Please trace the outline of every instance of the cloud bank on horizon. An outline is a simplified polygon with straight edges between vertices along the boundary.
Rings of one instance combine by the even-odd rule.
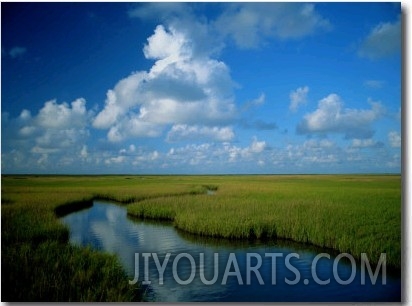
[[[1,20],[5,33],[2,40],[2,173],[299,173],[345,173],[350,172],[399,173],[401,168],[401,9],[399,3],[318,3],[234,3],[46,4],[2,3],[2,9],[8,17]],[[44,14],[51,17],[43,21]]]

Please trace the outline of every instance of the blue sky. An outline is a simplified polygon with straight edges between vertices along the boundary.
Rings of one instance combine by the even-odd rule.
[[[160,174],[291,173],[401,173],[401,3],[84,3],[3,3],[1,7],[2,26],[1,49],[1,118],[2,138],[1,143],[2,173],[71,173],[75,174],[130,173]]]

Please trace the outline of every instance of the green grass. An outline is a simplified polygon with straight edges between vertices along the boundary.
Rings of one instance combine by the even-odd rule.
[[[79,301],[83,302],[92,301],[110,301],[115,302],[141,300],[143,293],[140,288],[130,286],[126,280],[127,276],[118,262],[116,257],[90,250],[89,248],[82,248],[60,243],[56,241],[48,240],[34,247],[28,242],[5,248],[2,252],[2,301],[57,301],[62,302]],[[3,280],[3,276],[9,281],[6,285]]]
[[[267,239],[273,237],[284,238],[330,248],[360,257],[360,253],[367,253],[369,259],[376,264],[381,252],[387,253],[387,265],[399,268],[401,264],[401,178],[398,174],[393,176],[367,175],[310,175],[304,176],[2,176],[2,279],[3,301],[124,301],[139,300],[143,298],[142,290],[128,285],[126,276],[115,258],[111,255],[68,245],[69,230],[56,217],[89,205],[95,198],[118,201],[126,204],[129,215],[146,218],[171,220],[177,228],[197,235],[238,239]],[[205,194],[207,190],[216,191],[213,195]]]
[[[372,263],[377,263],[381,253],[387,253],[387,265],[399,268],[401,264],[401,176],[341,176],[250,176],[205,178],[199,177],[198,180],[219,186],[218,192],[212,196],[205,195],[168,197],[149,199],[131,204],[127,208],[130,215],[139,217],[172,220],[177,228],[194,234],[235,239],[257,238],[264,239],[273,237],[289,239],[335,249],[341,252],[348,252],[358,258],[365,252]]]
[[[139,301],[145,298],[142,289],[128,285],[128,277],[118,263],[116,258],[111,255],[68,245],[69,232],[67,227],[60,223],[57,217],[81,208],[90,206],[92,200],[97,198],[127,203],[154,197],[202,193],[206,192],[206,187],[186,181],[180,182],[167,177],[84,176],[2,176],[2,203],[1,210],[2,232],[2,301]]]

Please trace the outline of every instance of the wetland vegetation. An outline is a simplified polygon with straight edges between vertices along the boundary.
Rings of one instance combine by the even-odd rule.
[[[222,237],[232,239],[260,239],[283,238],[349,253],[358,258],[366,252],[371,263],[377,263],[381,253],[387,253],[387,266],[397,269],[401,267],[401,175],[294,175],[260,176],[2,176],[2,275],[3,301],[128,301],[145,299],[140,286],[129,286],[127,276],[115,256],[68,244],[69,229],[60,222],[57,217],[91,205],[94,198],[115,201],[125,204],[129,215],[142,218],[171,220],[177,229],[203,236]]]

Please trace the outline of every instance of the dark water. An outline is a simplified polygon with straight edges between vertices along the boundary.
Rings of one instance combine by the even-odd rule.
[[[96,201],[92,208],[70,214],[60,219],[70,227],[70,242],[79,245],[90,245],[94,248],[116,254],[132,280],[135,274],[135,253],[139,253],[139,281],[145,281],[145,271],[151,283],[148,287],[148,298],[157,301],[179,302],[184,301],[252,301],[344,301],[348,302],[401,301],[401,273],[394,273],[387,269],[386,274],[386,284],[382,284],[383,277],[381,268],[373,286],[370,275],[365,271],[365,284],[361,285],[361,262],[356,260],[353,265],[347,257],[337,261],[337,271],[333,274],[333,264],[337,254],[330,255],[330,259],[322,257],[317,263],[315,272],[311,269],[313,260],[317,254],[331,252],[304,245],[282,241],[257,242],[208,239],[182,233],[174,228],[171,224],[130,219],[126,213],[126,208],[118,205]],[[170,257],[166,264],[163,276],[163,284],[159,284],[159,273],[154,259],[157,255],[159,267],[163,264],[168,252]],[[204,278],[214,284],[206,285],[200,276],[200,256],[204,257]],[[330,279],[329,284],[324,285],[318,284],[316,276],[322,281]],[[144,267],[145,260],[143,256],[147,258],[147,272]],[[339,284],[339,280],[349,282],[345,285]],[[256,267],[255,272],[247,267]],[[150,257],[142,253],[151,253]],[[187,285],[178,284],[187,281]],[[212,282],[216,273],[217,278]]]

